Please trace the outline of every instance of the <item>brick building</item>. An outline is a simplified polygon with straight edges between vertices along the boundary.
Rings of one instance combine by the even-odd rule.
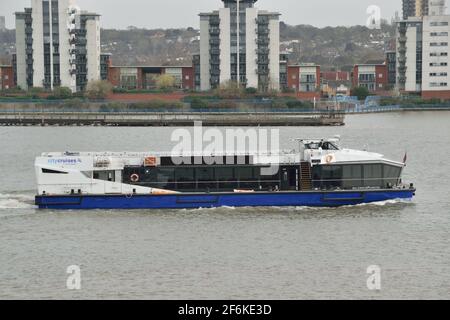
[[[353,87],[366,87],[371,93],[375,93],[380,91],[384,91],[388,89],[388,70],[387,66],[385,62],[370,62],[365,64],[359,64],[354,66],[352,76],[352,83]]]
[[[15,87],[14,78],[14,71],[13,66],[9,65],[0,65],[0,90],[10,89]]]
[[[192,66],[109,66],[108,79],[114,87],[129,90],[149,90],[157,88],[157,82],[160,76],[164,74],[171,75],[175,80],[175,87],[179,89],[188,90],[194,90],[194,70]]]

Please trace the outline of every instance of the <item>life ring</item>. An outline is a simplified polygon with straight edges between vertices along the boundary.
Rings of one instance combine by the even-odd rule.
[[[139,181],[140,179],[140,178],[138,174],[132,174],[130,177],[131,182],[134,182],[135,183]]]
[[[332,163],[334,159],[334,156],[330,154],[326,156],[325,161],[327,164]]]

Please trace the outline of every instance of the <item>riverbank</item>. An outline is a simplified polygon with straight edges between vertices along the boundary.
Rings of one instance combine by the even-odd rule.
[[[145,113],[89,112],[0,112],[0,125],[5,126],[94,126],[149,127],[148,126],[158,127],[177,126],[191,126],[196,122],[202,122],[203,126],[342,126],[345,124],[344,119],[344,115],[334,113],[315,115],[300,113],[281,113],[273,112],[269,113],[221,112],[196,113],[192,112],[166,113]]]

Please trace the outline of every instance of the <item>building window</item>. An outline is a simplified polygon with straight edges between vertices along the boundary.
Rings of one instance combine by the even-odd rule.
[[[448,46],[448,42],[431,42],[430,45],[431,47]]]
[[[448,26],[448,22],[444,21],[445,22],[430,22],[430,26]]]
[[[431,31],[430,36],[434,37],[443,36],[448,36],[448,32],[432,32]]]
[[[429,56],[433,57],[444,56],[448,56],[448,54],[449,53],[445,52],[436,53],[438,52],[433,52],[429,54],[431,55]]]
[[[431,68],[432,67],[443,66],[447,66],[448,64],[447,62],[443,62],[437,63],[439,62],[433,62],[435,63],[430,63]]]
[[[441,72],[439,73],[430,73],[431,78],[432,77],[443,76],[447,76],[447,72]]]
[[[431,82],[430,85],[430,87],[446,87],[447,85],[447,83],[445,82]]]

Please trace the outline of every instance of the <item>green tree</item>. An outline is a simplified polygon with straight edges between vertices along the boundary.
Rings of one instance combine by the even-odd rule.
[[[215,93],[218,97],[227,99],[232,98],[240,98],[244,93],[244,89],[237,82],[237,81],[230,80],[220,84],[220,85],[215,91]]]
[[[87,86],[85,95],[90,99],[105,99],[108,95],[112,93],[113,86],[110,82],[102,80],[96,80],[98,81],[93,81],[89,82]]]
[[[53,97],[56,99],[67,99],[72,97],[72,92],[70,88],[64,87],[55,87],[53,91]]]
[[[369,90],[365,87],[363,87],[359,86],[361,87],[356,87],[351,90],[351,96],[355,96],[358,97],[359,100],[365,100],[370,94]]]
[[[175,78],[172,76],[167,74],[163,74],[158,78],[157,83],[156,82],[158,88],[162,90],[168,90],[174,88],[175,84]]]

